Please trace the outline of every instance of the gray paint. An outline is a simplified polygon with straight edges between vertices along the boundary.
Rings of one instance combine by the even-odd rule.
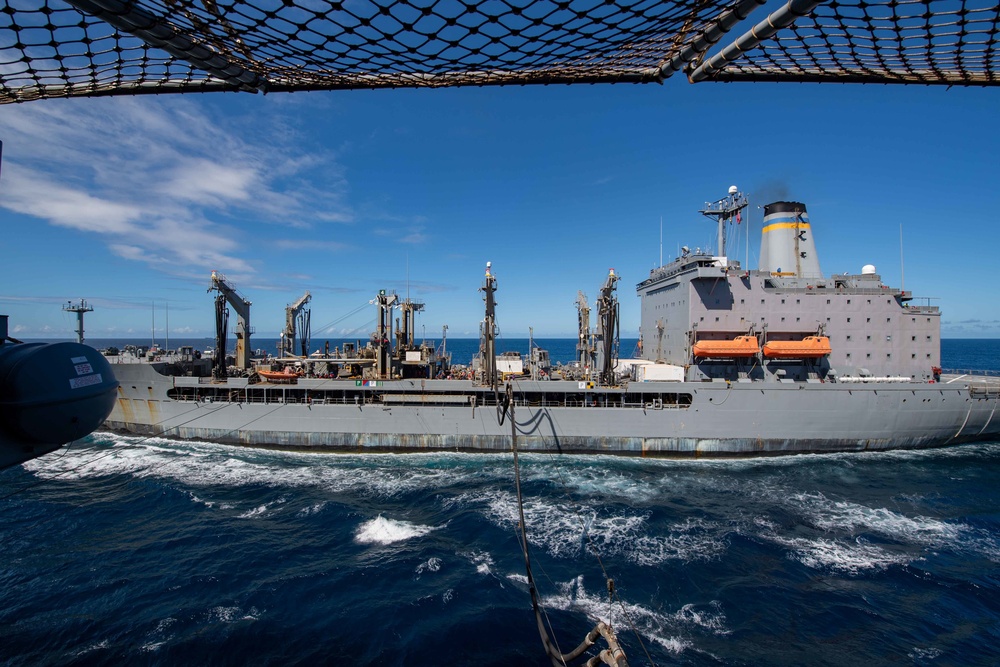
[[[910,294],[884,284],[878,274],[813,277],[820,264],[800,263],[795,275],[779,276],[768,270],[749,271],[708,254],[695,253],[656,269],[639,286],[644,359],[685,366],[685,382],[620,382],[612,387],[566,380],[513,382],[519,448],[527,451],[654,456],[733,456],[936,447],[993,438],[1000,434],[1000,382],[960,381],[944,384],[934,381],[932,367],[939,366],[940,313],[936,307],[910,306]],[[166,364],[125,364],[115,367],[121,383],[118,401],[105,426],[132,433],[201,439],[241,445],[347,451],[510,451],[510,423],[501,424],[496,408],[499,393],[487,383],[458,380],[385,380],[372,387],[349,380],[302,379],[295,386],[250,384],[245,378],[210,384],[205,378],[166,376]],[[796,340],[819,333],[829,336],[833,354],[817,361],[752,359],[693,360],[690,346],[700,338],[724,339],[749,333],[765,340]],[[797,247],[785,238],[771,253]],[[800,236],[798,252],[807,246]]]
[[[636,287],[642,302],[640,329],[644,359],[682,365],[693,365],[688,378],[717,377],[732,379],[742,376],[769,378],[778,366],[786,371],[785,377],[825,376],[830,369],[842,376],[867,372],[876,376],[903,376],[922,381],[932,378],[932,367],[940,367],[940,313],[938,307],[910,305],[911,294],[884,284],[879,275],[836,275],[829,278],[774,276],[770,270],[747,271],[734,261],[725,266],[710,254],[693,254],[651,271],[650,277]],[[691,342],[701,339],[725,339],[752,332],[764,339],[798,340],[821,331],[830,338],[832,354],[816,368],[784,362],[768,370],[763,360],[725,364],[706,362],[695,364],[691,356]]]

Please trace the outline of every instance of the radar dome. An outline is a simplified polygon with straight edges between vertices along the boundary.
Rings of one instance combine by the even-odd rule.
[[[862,267],[862,275],[874,275],[876,272],[876,266],[871,264],[867,264]]]
[[[733,185],[729,187],[728,193],[731,195],[737,194],[738,190],[737,186]]]

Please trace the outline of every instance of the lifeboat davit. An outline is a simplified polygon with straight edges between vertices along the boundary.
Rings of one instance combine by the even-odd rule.
[[[695,357],[708,358],[746,358],[755,356],[760,350],[756,336],[745,335],[731,340],[701,340],[696,342],[693,347],[693,353]]]
[[[258,375],[269,382],[295,384],[299,376],[295,373],[286,369],[281,371],[275,371],[257,370]]]
[[[829,338],[825,336],[809,336],[800,341],[769,341],[763,345],[764,357],[772,359],[798,359],[819,358],[829,355],[832,350]]]

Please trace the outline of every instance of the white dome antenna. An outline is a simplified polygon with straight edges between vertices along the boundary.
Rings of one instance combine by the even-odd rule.
[[[737,186],[735,185],[731,185],[728,190],[728,194],[730,195],[734,195],[738,193],[739,191]]]

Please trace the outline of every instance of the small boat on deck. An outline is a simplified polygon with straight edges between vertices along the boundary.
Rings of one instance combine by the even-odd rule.
[[[800,341],[786,340],[775,340],[766,342],[763,347],[764,358],[775,359],[817,359],[830,355],[832,351],[829,336],[809,336]]]
[[[280,371],[270,371],[258,369],[257,374],[263,379],[272,383],[295,384],[297,383],[299,376],[297,373],[293,372],[286,368]]]
[[[746,358],[756,356],[760,350],[756,336],[745,335],[729,340],[698,340],[693,347],[693,356],[700,358]]]

